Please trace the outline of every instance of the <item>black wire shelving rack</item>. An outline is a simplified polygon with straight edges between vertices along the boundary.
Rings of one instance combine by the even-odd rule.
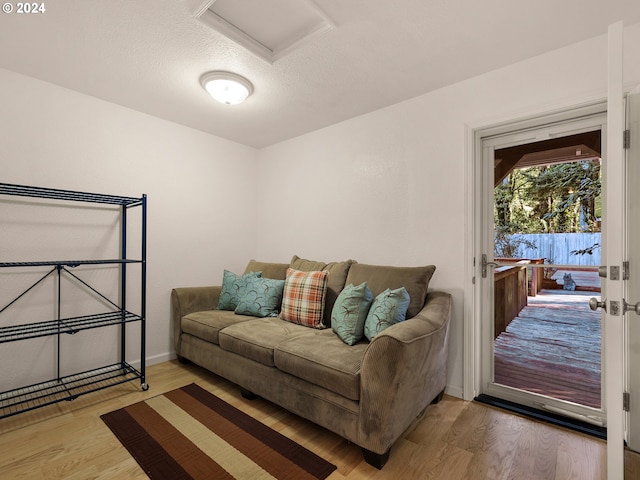
[[[0,199],[5,195],[71,202],[97,203],[117,206],[120,210],[120,259],[95,259],[18,262],[0,262],[0,268],[33,267],[51,267],[43,276],[0,309],[0,349],[4,343],[22,341],[42,337],[57,336],[57,373],[56,378],[35,384],[0,392],[0,419],[59,402],[73,400],[82,395],[138,379],[142,390],[149,390],[145,375],[146,299],[146,239],[147,205],[146,194],[139,197],[128,197],[0,183]],[[67,375],[61,375],[60,359],[61,353],[60,340],[63,335],[74,335],[79,331],[120,325],[120,362],[102,367]],[[9,307],[22,299],[31,289],[50,276],[57,276],[57,314],[55,319],[30,323],[22,323],[3,326],[3,315]],[[110,306],[110,311],[75,317],[62,318],[60,306],[62,284],[60,280],[63,275],[82,285]],[[115,303],[77,276],[72,270],[81,265],[87,266],[104,264],[118,265],[120,269],[119,303]],[[140,207],[141,221],[141,256],[136,259],[127,258],[127,214],[131,207]],[[127,310],[127,268],[128,264],[141,264],[140,301],[139,314]],[[125,360],[127,339],[126,330],[127,323],[140,323],[140,366],[136,369]]]

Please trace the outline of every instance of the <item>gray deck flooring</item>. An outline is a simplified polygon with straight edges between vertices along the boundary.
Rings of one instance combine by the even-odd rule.
[[[588,300],[595,292],[583,291],[543,290],[535,297],[529,297],[528,304],[495,341],[495,382],[501,384],[544,395],[597,408],[601,406],[601,314],[588,309]]]

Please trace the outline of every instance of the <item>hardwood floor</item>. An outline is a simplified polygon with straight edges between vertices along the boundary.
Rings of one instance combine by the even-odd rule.
[[[151,366],[146,373],[151,389],[143,393],[134,382],[83,397],[72,402],[59,404],[0,420],[0,479],[66,479],[77,480],[100,479],[147,479],[133,459],[99,418],[101,414],[181,386],[191,382],[195,382],[276,430],[302,444],[337,465],[338,469],[330,476],[329,480],[448,479],[586,480],[606,478],[606,445],[603,441],[517,416],[477,403],[446,396],[439,404],[428,407],[424,415],[394,446],[388,464],[380,472],[363,462],[360,448],[341,438],[262,399],[249,401],[242,398],[236,386],[194,365],[183,365],[173,361]]]

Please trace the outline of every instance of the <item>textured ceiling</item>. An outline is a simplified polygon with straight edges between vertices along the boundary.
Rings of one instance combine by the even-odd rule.
[[[273,63],[266,62],[192,16],[206,0],[45,0],[46,12],[38,14],[0,14],[0,67],[12,70],[121,105],[255,147],[263,147],[398,102],[471,77],[575,42],[606,33],[608,25],[622,19],[627,25],[640,22],[640,0],[319,0],[315,2],[335,24],[336,28],[315,37]],[[200,86],[199,77],[209,70],[228,70],[245,76],[254,84],[255,92],[244,104],[231,107],[215,103]]]

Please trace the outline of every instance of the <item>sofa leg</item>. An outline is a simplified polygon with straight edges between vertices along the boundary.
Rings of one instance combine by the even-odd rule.
[[[390,453],[390,448],[385,452],[381,454],[375,453],[369,450],[362,448],[363,456],[365,461],[370,465],[380,470],[385,465],[388,460]]]
[[[432,401],[431,404],[436,404],[440,402],[443,399],[445,392],[444,388]]]
[[[257,395],[247,389],[241,388],[241,393],[242,397],[248,400],[254,400],[257,396]]]
[[[190,360],[186,359],[186,358],[179,355],[177,355],[177,358],[180,364],[190,364],[191,362]]]

